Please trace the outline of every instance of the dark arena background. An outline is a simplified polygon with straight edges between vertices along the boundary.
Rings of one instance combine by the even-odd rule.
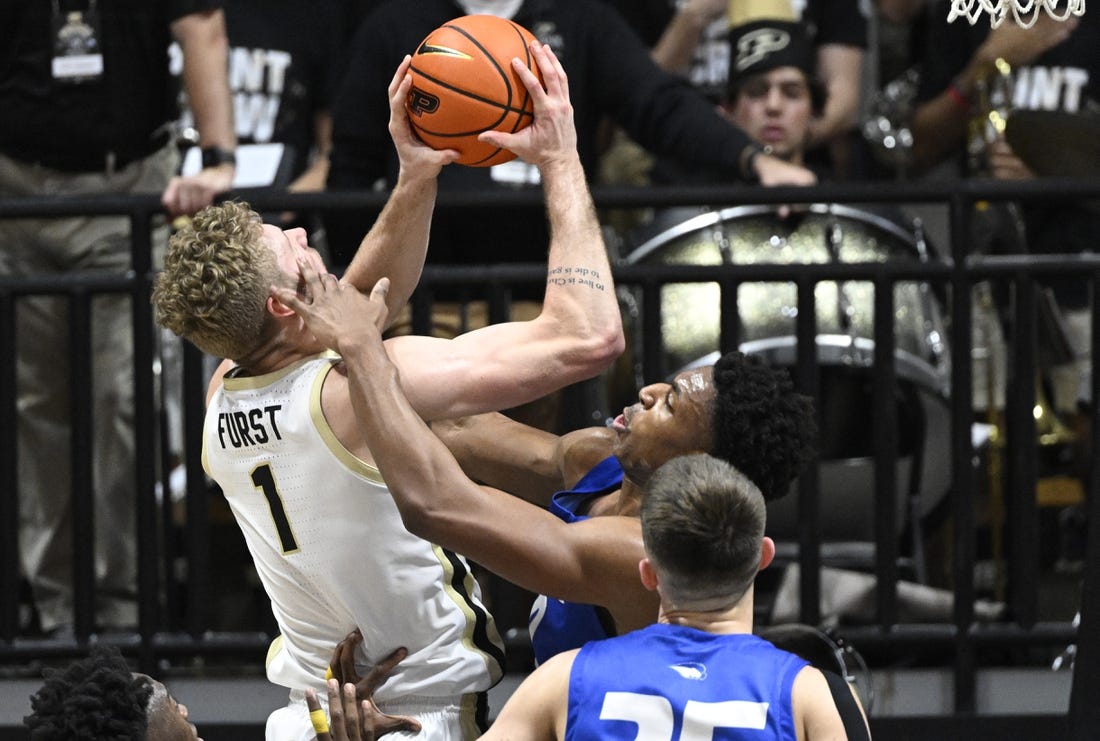
[[[1097,540],[1085,534],[1096,518],[1096,469],[1063,466],[1072,438],[1052,420],[1040,385],[1047,321],[1041,285],[1049,277],[1070,274],[1096,285],[1100,264],[1097,256],[970,255],[965,237],[976,200],[1100,198],[1100,181],[1048,179],[1039,186],[966,183],[880,186],[824,185],[807,190],[783,188],[595,189],[600,212],[663,206],[691,215],[653,233],[613,264],[628,337],[627,353],[611,373],[563,392],[556,424],[563,429],[602,422],[629,403],[639,381],[657,379],[720,350],[738,347],[788,367],[798,387],[818,400],[823,422],[821,461],[769,514],[769,526],[781,556],[758,580],[757,624],[763,632],[792,622],[812,626],[807,638],[857,684],[877,738],[1089,738],[1097,724]],[[19,725],[44,668],[63,664],[95,642],[115,643],[141,670],[162,678],[189,707],[204,739],[259,738],[266,713],[283,703],[286,692],[265,682],[262,662],[275,625],[232,517],[198,461],[205,377],[198,351],[182,347],[182,457],[171,457],[162,390],[167,371],[158,355],[149,308],[149,226],[159,204],[152,197],[0,201],[0,217],[122,213],[133,221],[132,274],[0,282],[0,411],[0,484],[14,492],[16,463],[12,311],[23,297],[50,292],[67,296],[77,331],[96,293],[121,292],[134,297],[137,482],[142,497],[134,521],[141,554],[139,624],[132,633],[95,631],[91,517],[78,516],[75,614],[71,633],[43,634],[26,629],[30,602],[18,574],[16,498],[1,499],[0,738],[22,738]],[[487,291],[490,321],[507,318],[512,287],[545,279],[544,265],[427,268],[413,303],[413,326],[426,327],[434,289],[447,285]],[[704,254],[726,239],[735,254],[756,249],[758,234],[779,229],[771,204],[808,203],[794,235],[804,250],[850,248],[865,259],[689,262],[683,254]],[[509,652],[509,675],[491,696],[495,710],[532,666],[525,626],[530,595],[485,574],[483,578]],[[257,209],[379,208],[377,193],[251,196]],[[991,416],[975,391],[993,353],[1004,354],[1005,401]],[[1007,297],[1002,346],[985,346],[976,327],[988,318],[981,297],[987,288]],[[72,343],[74,408],[88,410],[84,365],[91,350],[76,330]],[[87,471],[89,419],[76,417],[74,466]],[[492,208],[541,209],[536,193],[492,198]],[[442,194],[439,209],[484,206],[477,194]],[[77,513],[91,512],[88,479],[76,477],[72,494]],[[883,203],[923,216],[902,221],[880,217]],[[707,203],[746,204],[727,210],[698,207]],[[1096,421],[1096,378],[1087,418]],[[1097,460],[1095,437],[1083,460]],[[938,220],[945,241],[929,238]]]

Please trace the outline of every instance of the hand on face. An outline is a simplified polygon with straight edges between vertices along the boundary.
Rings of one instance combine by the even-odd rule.
[[[385,300],[390,281],[383,277],[374,286],[369,297],[363,295],[352,285],[339,280],[331,274],[318,274],[305,259],[298,262],[304,285],[303,296],[288,288],[271,286],[272,296],[295,312],[319,341],[327,347],[340,353],[342,344],[364,337],[371,327],[380,336],[388,311]]]

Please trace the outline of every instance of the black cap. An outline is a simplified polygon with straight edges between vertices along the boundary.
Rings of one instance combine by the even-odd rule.
[[[805,26],[799,22],[776,20],[758,20],[732,28],[729,33],[731,51],[728,81],[728,92],[731,99],[736,98],[740,88],[748,78],[782,67],[793,66],[803,71],[809,84],[815,110],[820,110],[824,103],[824,88],[816,78],[814,51]]]

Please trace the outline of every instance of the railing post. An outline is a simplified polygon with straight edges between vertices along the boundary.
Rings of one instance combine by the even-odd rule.
[[[952,480],[954,612],[955,633],[954,670],[954,695],[955,713],[970,714],[976,711],[976,680],[975,651],[970,633],[974,618],[975,513],[973,499],[975,491],[972,439],[972,414],[971,340],[969,330],[955,332],[952,338],[952,372],[951,395],[952,417]],[[970,328],[972,319],[971,301],[972,279],[967,265],[972,203],[970,197],[956,193],[951,196],[949,207],[952,255],[951,288],[952,327]]]
[[[873,410],[872,425],[874,441],[874,471],[876,548],[876,587],[879,625],[885,629],[898,622],[897,594],[898,571],[897,492],[898,425],[894,309],[894,295],[896,283],[881,269],[874,282],[874,308],[873,319],[874,349],[872,406]],[[914,469],[918,466],[918,460],[913,460]]]
[[[130,211],[132,283],[130,291],[133,335],[134,437],[136,510],[135,519],[138,562],[137,566],[138,594],[138,624],[140,636],[140,663],[148,672],[156,666],[152,640],[160,623],[159,596],[159,533],[155,494],[157,473],[156,450],[157,409],[153,377],[154,345],[152,308],[150,298],[152,279],[152,218],[154,213],[148,205],[137,205]],[[164,496],[170,495],[164,481]]]
[[[1037,620],[1037,605],[1035,591],[1038,585],[1039,538],[1036,500],[1036,428],[1034,412],[1038,372],[1036,358],[1035,282],[1026,271],[1021,271],[1014,276],[1015,311],[1008,363],[1007,409],[1008,429],[1007,461],[1011,472],[1007,482],[1006,521],[992,523],[993,527],[1006,526],[1008,582],[1011,587],[1008,597],[1013,616],[1020,625],[1031,628]]]
[[[0,291],[0,420],[10,420],[0,423],[0,493],[0,545],[0,593],[6,596],[0,609],[0,640],[11,641],[19,630],[20,559],[19,540],[19,481],[17,472],[18,450],[18,417],[16,401],[15,301],[11,291]]]
[[[1069,710],[1069,741],[1095,741],[1100,725],[1100,661],[1100,434],[1100,375],[1094,366],[1091,379],[1090,426],[1092,432],[1089,458],[1091,462],[1088,475],[1086,553],[1080,612],[1081,619],[1077,639],[1077,648]],[[1090,344],[1091,354],[1095,362],[1100,345],[1100,299],[1097,292],[1100,287],[1100,269],[1091,272],[1090,293],[1092,311]]]
[[[84,643],[95,629],[96,524],[94,499],[97,494],[94,484],[94,403],[93,384],[103,380],[92,378],[92,304],[90,292],[84,287],[73,293],[69,300],[69,391],[71,423],[70,431],[71,511],[73,538],[73,629],[78,642]]]
[[[799,595],[802,622],[817,626],[821,621],[821,549],[822,529],[820,521],[820,486],[818,465],[811,465],[799,478],[798,502],[799,506],[798,531],[800,576]],[[801,273],[797,280],[796,355],[795,384],[798,391],[812,398],[820,420],[821,408],[817,331],[816,278]]]

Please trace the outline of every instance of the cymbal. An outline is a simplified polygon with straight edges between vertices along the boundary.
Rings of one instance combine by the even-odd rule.
[[[1087,176],[1100,175],[1100,116],[1089,114],[1071,114],[1053,111],[1022,110],[1009,113],[1004,136],[1015,153],[1032,171],[1041,176]]]

